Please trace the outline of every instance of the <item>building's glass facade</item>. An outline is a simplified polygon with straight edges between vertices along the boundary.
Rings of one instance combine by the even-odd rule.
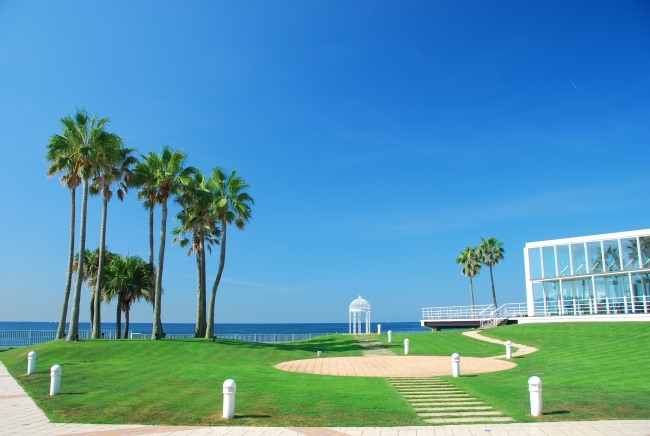
[[[529,316],[650,313],[650,230],[635,231],[531,243],[527,243],[525,250],[528,308]]]

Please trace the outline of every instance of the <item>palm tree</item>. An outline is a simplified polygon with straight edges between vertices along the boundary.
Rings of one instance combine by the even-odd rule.
[[[68,138],[74,145],[74,153],[72,158],[78,160],[79,173],[81,177],[82,191],[82,199],[79,252],[84,254],[85,250],[87,205],[90,179],[94,176],[96,169],[96,162],[97,154],[103,147],[118,141],[116,135],[105,131],[105,127],[110,120],[106,118],[89,117],[88,112],[82,109],[76,112],[74,118],[64,117],[61,121],[69,131]],[[67,341],[75,341],[78,336],[78,331],[84,255],[79,257],[73,304]]]
[[[496,310],[498,308],[493,277],[493,266],[497,265],[504,257],[505,251],[503,242],[498,241],[495,237],[489,237],[488,240],[481,238],[481,243],[478,248],[478,252],[481,262],[489,267],[492,291],[493,303]]]
[[[178,194],[182,186],[182,182],[190,177],[196,170],[192,167],[184,167],[186,156],[182,150],[173,151],[170,147],[164,145],[159,156],[159,164],[154,168],[153,177],[147,184],[147,188],[155,188],[157,193],[156,197],[162,206],[160,243],[154,295],[154,316],[152,332],[152,339],[160,339],[163,335],[163,331],[161,319],[161,306],[162,284],[165,245],[166,239],[166,231],[168,208],[168,200],[170,197]]]
[[[138,201],[142,202],[145,209],[149,211],[149,265],[153,268],[155,263],[154,256],[154,209],[156,205],[161,203],[158,197],[158,189],[155,182],[156,173],[160,165],[160,158],[156,153],[150,152],[146,155],[141,155],[142,160],[136,164],[130,182],[131,186],[140,188],[137,197]]]
[[[61,123],[62,131],[60,135],[52,135],[47,146],[46,160],[50,162],[47,172],[48,179],[52,177],[58,173],[62,173],[61,180],[62,185],[70,190],[71,198],[69,252],[64,299],[59,323],[56,336],[57,339],[63,339],[65,330],[69,298],[71,287],[73,270],[75,226],[76,206],[76,190],[81,182],[80,163],[77,153],[77,148],[78,144],[74,139],[72,132],[67,126],[62,118]]]
[[[96,172],[91,184],[90,191],[91,195],[101,195],[103,202],[100,235],[99,260],[96,291],[93,300],[94,310],[92,334],[92,338],[97,339],[101,338],[101,298],[103,287],[104,257],[108,201],[113,197],[112,184],[117,184],[117,197],[121,202],[128,191],[127,181],[132,173],[131,168],[138,160],[130,154],[136,149],[123,148],[121,139],[115,135],[112,142],[105,144],[102,149],[98,150],[96,162]]]
[[[90,318],[91,331],[95,323],[95,319],[94,304],[95,298],[100,255],[99,256],[100,250],[99,247],[92,251],[88,249],[85,250],[83,263],[82,280],[91,291],[90,306]],[[104,265],[108,266],[117,255],[113,253],[106,246],[104,254]],[[77,269],[79,264],[79,254],[74,255],[73,269]],[[102,300],[104,295],[99,295]]]
[[[217,291],[225,265],[226,251],[226,238],[228,225],[234,223],[238,229],[243,230],[252,216],[251,206],[254,205],[254,200],[245,190],[251,186],[246,184],[243,178],[237,175],[237,170],[233,170],[228,176],[222,168],[213,168],[208,184],[209,189],[213,192],[213,206],[214,218],[221,224],[220,259],[218,272],[213,285],[207,323],[206,338],[212,338],[214,334],[214,310]]]
[[[116,338],[128,338],[128,334],[130,325],[130,309],[133,303],[143,298],[149,299],[150,295],[150,286],[152,270],[149,264],[144,260],[138,256],[131,256],[127,255],[126,257],[116,256],[106,269],[106,276],[105,297],[107,301],[116,300]],[[125,326],[123,336],[121,330],[121,313],[125,312]]]
[[[220,230],[215,224],[212,214],[212,207],[210,191],[206,188],[205,177],[199,170],[184,184],[182,189],[175,202],[182,208],[175,218],[182,224],[171,232],[174,237],[172,244],[178,244],[183,248],[189,246],[188,256],[195,254],[197,265],[197,281],[198,285],[197,296],[197,314],[195,330],[195,337],[204,337],[206,333],[206,284],[205,251],[206,247],[211,253],[213,244],[218,244]]]
[[[474,305],[473,284],[472,279],[480,273],[482,264],[478,252],[478,248],[473,248],[468,246],[461,252],[456,260],[456,263],[462,266],[461,274],[469,277],[470,285],[470,296],[472,317],[474,317]]]

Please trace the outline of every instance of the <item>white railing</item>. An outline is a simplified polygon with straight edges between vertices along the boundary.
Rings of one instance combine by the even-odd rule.
[[[650,297],[644,295],[632,297],[625,296],[621,297],[609,297],[580,299],[574,298],[559,300],[548,300],[534,303],[535,316],[583,315],[600,315],[623,314],[646,314],[650,313]]]
[[[480,319],[484,317],[486,313],[491,313],[494,309],[494,305],[488,305],[462,306],[435,307],[422,308],[422,320],[443,320],[466,319]]]

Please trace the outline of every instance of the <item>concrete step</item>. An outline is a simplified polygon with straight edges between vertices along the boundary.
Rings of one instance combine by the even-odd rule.
[[[448,411],[446,412],[432,412],[418,413],[418,416],[427,417],[447,417],[445,416],[454,417],[467,417],[488,416],[503,415],[503,412],[497,411],[476,411],[460,412]]]
[[[446,406],[444,407],[432,407],[418,408],[414,408],[415,411],[422,412],[428,412],[447,411],[451,410],[452,411],[460,411],[483,410],[488,410],[494,408],[491,406]]]
[[[433,407],[454,406],[463,406],[467,407],[472,406],[484,406],[485,403],[478,401],[469,401],[465,402],[451,401],[442,401],[438,402],[429,402],[417,403],[411,402],[411,406],[417,410],[422,407]]]
[[[399,390],[397,391],[403,394],[421,394],[430,393],[434,394],[441,393],[439,394],[452,393],[465,393],[461,390],[457,389],[417,389]]]
[[[455,398],[453,397],[462,398],[468,398],[469,396],[468,394],[458,393],[450,394],[402,394],[407,399],[425,399],[429,398],[433,399],[438,398]]]
[[[423,421],[427,423],[475,423],[498,422],[510,422],[515,420],[510,417],[463,417],[461,418],[440,418],[424,419]]]

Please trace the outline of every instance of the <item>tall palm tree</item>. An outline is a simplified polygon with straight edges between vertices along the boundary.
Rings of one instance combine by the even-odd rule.
[[[198,169],[195,174],[184,185],[175,202],[181,206],[181,211],[176,215],[176,219],[180,222],[180,226],[174,229],[171,234],[175,237],[172,244],[178,244],[183,248],[189,246],[188,256],[195,254],[197,267],[197,313],[195,331],[195,337],[205,337],[207,324],[206,317],[206,282],[205,253],[206,247],[211,253],[213,244],[218,244],[220,230],[215,224],[212,214],[212,207],[210,191],[206,188],[205,177]]]
[[[153,268],[155,263],[154,254],[154,209],[156,205],[161,203],[158,197],[158,189],[155,181],[156,173],[160,166],[160,156],[153,152],[150,152],[146,155],[142,155],[140,161],[135,166],[130,182],[130,186],[140,188],[136,198],[143,203],[143,207],[149,212],[149,265]]]
[[[130,309],[133,303],[143,298],[148,300],[150,296],[150,290],[149,286],[151,279],[152,270],[149,264],[144,260],[138,256],[131,256],[127,255],[126,257],[116,256],[106,269],[106,275],[105,298],[110,301],[113,300],[116,302],[116,338],[128,338],[128,334],[130,325]],[[125,326],[123,335],[121,331],[121,313],[125,312]]]
[[[105,131],[106,126],[110,120],[106,118],[90,117],[86,111],[82,109],[76,112],[74,118],[64,117],[61,121],[69,131],[69,138],[75,145],[75,150],[73,158],[79,160],[79,172],[81,177],[82,195],[79,253],[85,253],[87,204],[90,180],[95,174],[97,153],[107,144],[115,143],[117,140],[116,135]],[[66,341],[75,341],[78,335],[80,304],[84,256],[80,256],[78,265],[70,324]]]
[[[245,191],[251,186],[246,184],[243,178],[237,175],[237,170],[233,170],[228,176],[223,168],[218,167],[213,169],[207,185],[213,194],[213,210],[215,219],[221,224],[220,258],[218,271],[212,289],[206,332],[206,339],[214,336],[214,310],[217,291],[225,265],[227,226],[233,224],[242,231],[252,216],[251,208],[255,200]]]
[[[122,148],[122,139],[115,135],[112,141],[103,145],[97,154],[95,175],[92,180],[90,190],[91,195],[101,195],[103,202],[100,234],[99,261],[97,276],[97,284],[93,302],[94,310],[92,334],[92,339],[99,339],[101,335],[101,298],[103,290],[104,257],[108,203],[113,196],[112,185],[117,184],[117,197],[121,202],[128,191],[127,183],[132,173],[131,167],[138,161],[131,153],[136,149]]]
[[[481,243],[478,248],[478,252],[480,257],[481,262],[489,267],[493,302],[495,309],[498,308],[493,277],[493,266],[497,265],[500,261],[504,259],[505,251],[503,242],[498,241],[495,237],[490,237],[486,239],[481,238]]]
[[[170,147],[164,145],[159,156],[159,163],[154,170],[154,177],[146,184],[150,188],[155,188],[157,193],[156,197],[162,206],[160,242],[158,260],[158,265],[156,271],[156,281],[154,295],[154,317],[152,331],[152,339],[160,339],[163,335],[163,331],[161,319],[161,306],[162,284],[168,208],[168,199],[178,194],[182,186],[182,182],[190,177],[196,170],[192,167],[185,167],[186,155],[182,150],[173,151]]]
[[[61,184],[69,189],[71,196],[70,227],[69,248],[68,265],[66,273],[66,283],[61,314],[56,336],[57,339],[63,339],[65,330],[73,271],[76,206],[76,189],[81,183],[80,160],[77,154],[78,143],[62,118],[61,123],[62,131],[60,135],[52,135],[47,145],[46,160],[50,163],[46,175],[50,178],[61,172]]]
[[[482,264],[478,253],[478,249],[468,246],[461,252],[456,260],[456,264],[462,265],[461,275],[462,274],[469,277],[470,285],[470,296],[472,317],[474,317],[474,305],[473,283],[472,279],[480,273]]]

